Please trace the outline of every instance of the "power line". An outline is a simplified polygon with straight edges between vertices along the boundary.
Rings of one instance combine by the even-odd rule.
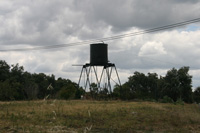
[[[164,30],[171,29],[173,28],[182,26],[194,23],[200,22],[200,18],[195,18],[197,19],[194,19],[182,22],[172,24],[160,27],[144,30],[136,32],[135,32],[124,34],[108,37],[95,39],[94,39],[78,42],[71,43],[65,44],[50,45],[46,46],[40,46],[29,48],[24,48],[8,49],[0,49],[0,52],[19,51],[28,51],[35,50],[50,49],[66,47],[76,46],[78,45],[82,45],[90,43],[94,43],[98,41],[108,41],[117,39],[121,39],[122,38],[135,36],[144,34],[156,32]]]

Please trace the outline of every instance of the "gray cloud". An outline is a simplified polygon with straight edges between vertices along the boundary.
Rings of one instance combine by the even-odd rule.
[[[2,25],[1,30],[1,43],[12,44],[22,44],[45,45],[51,45],[64,42],[70,40],[70,38],[75,36],[79,39],[85,39],[98,38],[103,37],[107,28],[112,27],[112,32],[121,31],[125,31],[132,27],[137,27],[143,29],[155,27],[182,21],[197,17],[199,16],[198,11],[200,10],[199,3],[196,1],[191,2],[187,1],[178,2],[176,1],[165,1],[161,0],[157,1],[146,1],[146,2],[135,0],[116,0],[113,5],[113,0],[108,0],[95,1],[91,0],[75,1],[61,1],[63,0],[55,1],[56,0],[48,1],[33,1],[29,0],[25,1],[21,0],[14,1],[2,2],[3,6],[1,14],[2,14],[0,24]]]
[[[200,15],[192,12],[198,12],[200,9],[198,5],[200,4],[196,1],[191,2],[187,1],[171,1],[173,0],[167,1],[160,0],[156,1],[150,0],[150,1],[128,0],[125,1],[121,0],[104,0],[98,1],[86,0],[88,1],[77,2],[77,9],[82,11],[86,13],[86,18],[91,22],[89,23],[95,24],[95,22],[104,22],[107,24],[112,26],[112,30],[115,32],[116,31],[121,31],[126,30],[131,27],[138,27],[144,29],[151,27],[151,28],[182,21],[197,17]]]

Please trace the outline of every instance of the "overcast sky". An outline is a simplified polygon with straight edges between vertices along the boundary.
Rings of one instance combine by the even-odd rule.
[[[147,0],[143,1],[139,0],[0,0],[0,49],[26,48],[30,48],[39,46],[43,46],[74,43],[93,39],[107,37],[135,32],[185,21],[200,17],[200,1],[196,0]],[[195,88],[200,85],[200,23],[196,23],[185,26],[163,31],[118,39],[104,42],[108,44],[109,60],[113,63],[115,63],[119,73],[120,78],[123,83],[127,81],[129,76],[136,71],[144,73],[153,72],[164,76],[168,71],[174,67],[177,69],[184,66],[190,66],[190,73],[193,77],[193,87]],[[44,73],[48,75],[53,74],[57,77],[72,79],[71,80],[78,83],[81,67],[73,67],[72,64],[84,64],[89,62],[89,44],[83,45],[55,49],[26,51],[18,51],[0,52],[0,59],[6,61],[9,65],[19,63],[20,66],[24,66],[25,70],[32,73]]]

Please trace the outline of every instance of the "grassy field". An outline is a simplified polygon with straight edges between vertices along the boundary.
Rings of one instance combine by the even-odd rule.
[[[44,101],[24,101],[4,102],[0,102],[0,131],[8,133],[17,132],[52,132],[50,133],[59,132],[57,133],[64,132],[122,132],[167,132],[200,132],[200,109],[199,105],[195,104],[189,104],[179,105],[159,103],[149,102],[138,102],[116,101],[100,101],[74,100],[70,101],[58,100],[52,100]]]

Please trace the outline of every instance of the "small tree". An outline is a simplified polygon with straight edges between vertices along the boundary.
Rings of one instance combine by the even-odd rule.
[[[0,61],[0,82],[2,82],[9,78],[10,74],[10,67],[5,61],[1,60]]]
[[[74,99],[75,97],[76,92],[76,88],[71,84],[66,86],[65,87],[64,85],[58,93],[57,96],[59,99],[63,99],[67,100],[70,99]]]
[[[181,97],[180,83],[179,80],[178,74],[178,70],[174,68],[170,69],[172,70],[169,70],[164,78],[164,88],[162,88],[162,94],[163,96],[167,96],[173,99],[173,101],[175,101],[179,98]]]
[[[189,73],[189,67],[183,67],[178,70],[178,74],[180,85],[181,97],[179,98],[186,102],[190,102],[189,103],[193,102],[192,91],[192,77],[193,76],[189,75],[188,71]]]
[[[189,67],[183,67],[178,70],[174,68],[173,68],[167,72],[166,76],[162,79],[164,79],[164,84],[162,90],[162,95],[165,96],[165,95],[171,98],[175,101],[177,101],[177,99],[181,99],[185,101],[186,102],[192,102],[192,75],[191,77],[188,73],[189,71]]]
[[[114,98],[118,98],[116,99],[120,98],[120,91],[121,87],[119,85],[115,85],[113,90],[113,94]]]
[[[197,87],[194,92],[193,94],[194,98],[194,101],[198,103],[200,103],[200,87]]]

